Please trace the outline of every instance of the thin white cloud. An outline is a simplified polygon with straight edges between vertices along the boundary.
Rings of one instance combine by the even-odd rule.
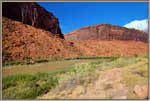
[[[124,26],[124,27],[137,29],[140,30],[147,32],[148,32],[148,20],[146,19],[142,20],[135,20],[125,25]]]

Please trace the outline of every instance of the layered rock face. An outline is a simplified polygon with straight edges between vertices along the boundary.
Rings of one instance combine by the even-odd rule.
[[[57,18],[51,13],[47,11],[36,3],[30,2],[3,2],[2,5],[2,16],[18,21],[23,22],[25,24],[27,24],[33,26],[37,28],[40,28],[51,32],[52,34],[62,38],[64,38],[64,37],[59,26],[59,22]]]
[[[129,29],[124,27],[114,26],[113,26],[109,24],[102,24],[100,25],[91,26],[83,28],[82,28],[65,35],[65,38],[68,40],[81,40],[79,41],[83,40],[92,39],[109,40],[132,40],[137,41],[148,42],[148,36],[145,32],[133,29]]]

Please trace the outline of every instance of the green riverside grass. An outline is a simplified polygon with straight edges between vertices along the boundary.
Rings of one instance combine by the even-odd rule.
[[[2,88],[3,89],[2,94],[3,99],[32,99],[37,97],[41,95],[46,93],[53,88],[57,87],[57,85],[63,85],[59,88],[61,89],[65,89],[69,85],[70,88],[69,82],[74,80],[75,84],[76,85],[70,85],[72,86],[84,84],[85,86],[94,80],[98,77],[97,70],[103,69],[101,70],[117,67],[123,67],[133,63],[137,63],[135,62],[140,61],[141,58],[146,58],[146,56],[142,56],[140,57],[125,58],[121,57],[122,58],[114,57],[97,57],[96,61],[88,63],[83,63],[75,65],[61,69],[57,70],[47,73],[38,73],[34,75],[28,74],[20,74],[9,76],[3,77]],[[40,62],[48,62],[44,60],[41,61],[40,59]],[[105,68],[99,68],[101,67],[107,67]],[[96,66],[99,65],[98,67]]]
[[[42,63],[54,61],[58,61],[61,60],[59,61],[64,60],[71,60],[86,59],[111,59],[109,58],[114,59],[119,58],[117,57],[105,57],[91,56],[81,56],[79,57],[68,57],[62,58],[64,57],[60,58],[62,57],[50,58],[42,58],[34,59],[28,58],[23,60],[19,60],[7,61],[1,65],[3,65],[3,67],[7,66],[16,65],[32,65],[36,63]]]

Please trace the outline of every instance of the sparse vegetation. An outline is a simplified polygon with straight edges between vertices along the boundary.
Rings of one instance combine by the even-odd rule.
[[[148,82],[146,81],[147,73],[147,67],[141,68],[135,67],[133,70],[133,67],[131,65],[137,62],[140,62],[142,58],[146,59],[146,57],[126,58],[114,58],[110,57],[112,58],[100,58],[96,59],[96,61],[88,63],[83,63],[75,65],[49,72],[50,73],[38,73],[33,75],[27,74],[20,74],[11,76],[3,77],[3,87],[2,85],[3,91],[3,98],[6,99],[31,99],[46,93],[52,90],[53,91],[55,91],[55,95],[56,95],[54,98],[61,92],[66,90],[66,93],[68,89],[72,90],[78,86],[78,85],[82,85],[84,87],[81,89],[84,89],[91,83],[96,80],[99,75],[102,74],[98,71],[102,71],[101,72],[114,67],[119,67],[117,68],[125,67],[123,68],[127,71],[126,72],[124,77],[129,87],[133,86],[136,82],[143,80],[145,80],[141,82]],[[141,79],[138,80],[137,76],[133,75],[138,71],[141,72],[141,75],[139,75]],[[144,77],[144,79],[140,76],[143,75]],[[135,77],[135,80],[133,80],[132,76],[133,77]],[[109,86],[105,89],[109,89],[110,88]],[[129,73],[128,70],[131,70]],[[131,93],[131,92],[132,91],[128,92]],[[133,95],[135,94],[130,94]]]
[[[83,56],[79,57],[68,57],[64,58],[58,57],[60,58],[56,57],[58,58],[41,58],[37,59],[27,58],[23,60],[19,60],[7,61],[3,63],[3,67],[7,66],[16,65],[29,65],[30,64],[31,65],[37,63],[42,63],[54,61],[59,60],[59,61],[64,60],[76,60],[81,59],[79,60],[84,59],[110,59],[108,60],[112,59],[112,60],[117,58],[119,57],[102,57],[88,56]]]
[[[93,73],[96,69],[96,64],[99,62],[94,62],[92,63],[85,63],[64,68],[65,69],[60,69],[56,71],[48,73],[40,73],[33,75],[25,74],[21,74],[10,76],[4,77],[3,80],[3,98],[5,99],[9,98],[10,99],[29,99],[34,98],[44,93],[45,93],[51,88],[59,84],[62,86],[59,88],[66,88],[63,86],[67,86],[71,84],[68,83],[72,81],[76,83],[75,84],[74,86],[80,84],[84,84],[86,85],[94,79],[95,79],[97,75],[94,73]],[[106,60],[105,61],[109,60],[107,57],[107,60],[103,59],[99,59],[102,61]]]
[[[79,78],[84,78],[82,79],[78,79],[78,75],[77,74],[75,75],[71,73],[70,72],[70,76],[65,75],[65,79],[61,79],[63,80],[54,88],[48,93],[45,95],[38,98],[41,99],[45,99],[43,98],[54,99],[72,99],[81,98],[78,96],[86,94],[83,92],[88,92],[92,91],[93,88],[94,90],[94,86],[90,88],[87,91],[88,86],[96,81],[97,81],[98,77],[104,76],[105,75],[105,77],[108,76],[107,78],[111,78],[111,76],[109,76],[113,74],[116,79],[112,79],[112,81],[110,80],[101,82],[101,84],[96,86],[102,86],[100,91],[97,92],[101,92],[99,97],[97,98],[109,99],[117,97],[118,99],[122,97],[124,97],[128,99],[134,99],[139,98],[135,93],[134,95],[133,89],[137,84],[141,85],[147,85],[148,83],[147,72],[148,74],[147,59],[145,56],[139,56],[141,57],[137,57],[123,58],[124,57],[113,59],[102,59],[101,61],[99,60],[96,61],[91,63],[92,64],[95,66],[94,71],[89,72],[89,74],[87,75],[83,75]],[[119,72],[117,72],[114,74],[113,71],[113,70],[117,70],[118,67],[118,70],[121,70],[120,76],[116,77],[115,76],[115,74]],[[98,91],[95,89],[91,96],[95,96],[97,95],[93,95]],[[75,83],[73,82],[77,81],[80,80],[83,82],[79,83]],[[124,88],[119,88],[115,85],[119,85]],[[104,93],[105,97],[101,96],[102,93]],[[132,71],[134,70],[139,73],[135,74],[135,72]],[[121,96],[119,95],[122,94],[127,94],[123,96]],[[109,72],[112,70],[112,74]],[[80,68],[79,69],[79,71],[82,71]],[[101,79],[106,79],[102,77]],[[108,74],[107,76],[106,74],[107,72]],[[63,74],[61,77],[63,78]],[[88,97],[83,97],[85,98],[89,97],[87,96]],[[92,78],[92,79],[89,78],[93,77]],[[143,62],[142,64],[140,63]],[[80,73],[83,74],[85,73]],[[92,74],[94,75],[89,75]],[[116,87],[118,88],[113,88]],[[143,99],[145,98],[140,98]]]

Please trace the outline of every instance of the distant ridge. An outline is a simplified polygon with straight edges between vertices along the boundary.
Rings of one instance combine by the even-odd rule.
[[[118,26],[116,26],[108,24],[99,24],[101,25],[97,25],[81,28],[67,34],[65,34],[65,39],[70,40],[81,40],[79,41],[84,40],[92,39],[109,40],[132,40],[137,41],[148,42],[148,34],[147,34],[143,31],[132,29],[127,28]]]

